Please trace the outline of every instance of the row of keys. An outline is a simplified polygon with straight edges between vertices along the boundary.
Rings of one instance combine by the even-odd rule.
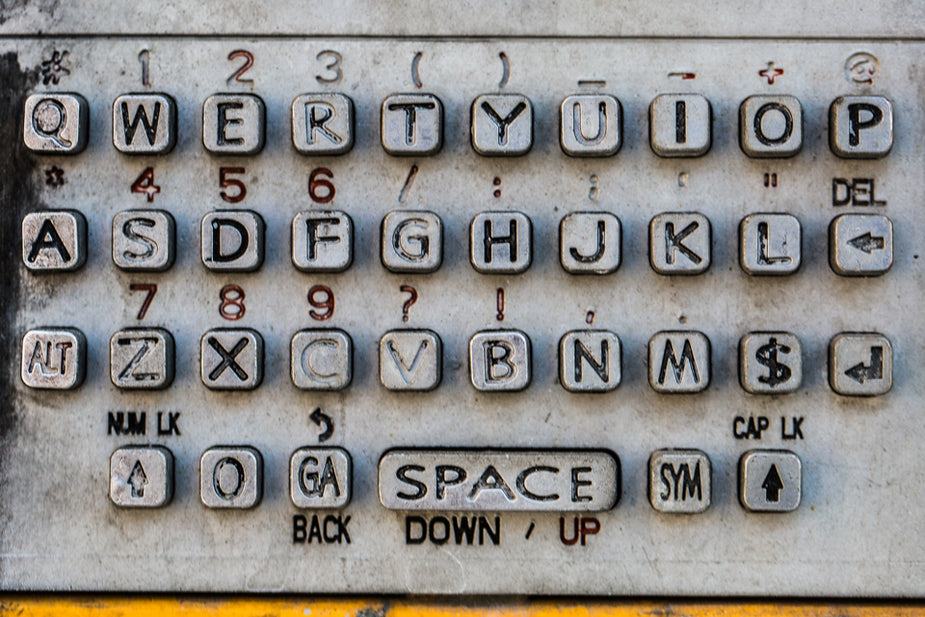
[[[892,388],[892,344],[879,333],[839,333],[829,341],[829,386],[840,395],[869,396],[885,394]],[[658,331],[649,341],[647,363],[650,386],[659,393],[698,393],[708,388],[711,382],[712,351],[709,338],[697,330]],[[110,377],[117,388],[154,390],[167,388],[173,382],[175,367],[174,338],[162,328],[129,328],[115,333],[110,340]],[[86,370],[87,341],[80,331],[69,327],[28,330],[22,341],[21,378],[27,387],[43,389],[74,389],[82,383]],[[558,345],[559,383],[569,392],[607,392],[616,389],[622,381],[622,348],[619,336],[608,330],[576,330],[565,333]],[[247,328],[222,328],[207,331],[200,340],[201,382],[212,390],[254,390],[263,382],[264,340],[257,331]],[[379,376],[382,386],[392,391],[429,391],[438,387],[442,381],[443,343],[434,331],[405,329],[385,332],[378,344]],[[752,394],[781,394],[795,392],[802,384],[802,345],[798,337],[788,332],[751,332],[741,339],[739,347],[739,375],[741,386]],[[354,348],[351,336],[340,329],[309,329],[296,332],[290,343],[291,381],[299,389],[316,391],[338,391],[349,387],[353,376]],[[474,333],[469,342],[470,383],[481,392],[523,391],[532,381],[532,345],[529,336],[520,330],[487,330]]]
[[[783,158],[795,156],[803,146],[803,113],[800,101],[791,95],[756,95],[746,98],[739,107],[739,139],[742,152],[753,158]],[[560,147],[566,155],[577,157],[604,157],[616,155],[623,143],[623,111],[619,99],[607,94],[582,94],[565,97],[559,108]],[[893,145],[893,114],[891,102],[883,96],[842,96],[833,101],[829,110],[830,149],[837,156],[845,158],[884,158]],[[470,135],[473,150],[483,156],[523,156],[531,150],[534,138],[534,106],[528,97],[518,94],[485,94],[477,97],[471,104]],[[87,99],[76,93],[50,92],[30,95],[25,102],[23,133],[25,145],[33,152],[67,154],[82,152],[88,140],[89,116]],[[712,104],[700,94],[661,94],[649,106],[650,146],[661,157],[697,157],[708,153],[712,143]],[[426,156],[436,154],[443,147],[444,117],[442,101],[431,93],[389,95],[381,104],[380,135],[384,151],[394,156]],[[126,154],[167,154],[177,142],[177,106],[172,96],[162,93],[124,94],[114,100],[112,111],[113,145]],[[299,94],[291,104],[292,144],[299,153],[307,155],[339,155],[350,151],[355,141],[354,103],[347,95],[336,93]],[[208,96],[202,107],[202,144],[209,153],[232,155],[255,155],[265,147],[266,105],[258,95],[225,93]]]
[[[476,272],[492,274],[515,274],[527,271],[533,260],[533,223],[526,214],[514,211],[489,211],[474,215],[469,228],[469,259]],[[877,276],[890,270],[893,260],[893,223],[887,216],[876,214],[843,214],[833,219],[829,227],[829,263],[836,274],[847,276]],[[22,255],[25,266],[33,271],[59,272],[78,270],[87,257],[87,223],[82,213],[73,210],[28,213],[22,221]],[[670,212],[656,215],[649,223],[649,263],[657,273],[667,275],[693,275],[705,272],[712,264],[712,229],[708,217],[696,212]],[[265,223],[256,211],[226,211],[209,212],[201,219],[201,259],[206,269],[223,272],[252,272],[262,267],[265,251]],[[438,215],[430,211],[402,210],[389,212],[381,223],[380,259],[384,267],[396,273],[429,273],[439,269],[443,261],[444,224]],[[573,274],[611,274],[619,268],[622,258],[622,223],[612,212],[572,212],[561,219],[559,227],[559,255],[562,268]],[[172,215],[162,210],[127,210],[115,214],[112,225],[112,259],[116,266],[126,271],[163,271],[172,267],[176,252],[176,226]],[[756,213],[744,217],[739,226],[739,263],[748,275],[787,275],[798,271],[802,261],[802,225],[797,217],[784,213]],[[312,210],[296,213],[291,226],[291,262],[302,272],[342,272],[352,265],[354,253],[354,227],[351,217],[343,211]]]
[[[498,511],[593,512],[613,509],[622,493],[620,461],[614,453],[604,450],[445,450],[397,449],[386,452],[379,461],[379,501],[387,509],[406,511]],[[659,513],[698,514],[710,508],[712,496],[712,465],[707,453],[691,449],[666,449],[653,452],[649,460],[649,501]],[[249,509],[259,505],[263,492],[263,460],[259,451],[249,446],[223,446],[206,449],[200,460],[200,499],[208,508]],[[164,446],[131,446],[117,449],[110,458],[110,499],[119,507],[155,508],[169,504],[173,497],[174,457]],[[802,462],[795,453],[783,450],[754,450],[743,453],[738,466],[739,501],[746,510],[758,512],[789,512],[798,508],[802,494]],[[303,447],[291,454],[289,466],[290,497],[295,507],[307,509],[333,509],[348,506],[352,493],[352,458],[344,448]]]

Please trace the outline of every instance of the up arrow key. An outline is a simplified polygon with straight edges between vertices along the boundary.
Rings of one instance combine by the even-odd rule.
[[[799,457],[793,452],[785,450],[752,450],[743,454],[739,462],[739,501],[745,509],[754,512],[791,512],[799,507],[802,494],[802,464]]]
[[[776,466],[772,464],[761,486],[761,488],[765,490],[767,501],[775,503],[779,502],[780,493],[784,486]]]
[[[127,481],[131,488],[131,497],[134,499],[144,497],[145,487],[148,482],[144,469],[140,461],[136,461],[136,462]]]
[[[868,231],[867,233],[860,235],[848,240],[848,244],[855,248],[864,252],[870,254],[875,250],[882,250],[885,246],[885,238],[881,236],[874,236]]]

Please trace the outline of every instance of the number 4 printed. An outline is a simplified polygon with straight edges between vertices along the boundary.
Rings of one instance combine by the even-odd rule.
[[[155,184],[154,171],[154,167],[147,167],[135,180],[131,185],[131,192],[145,194],[148,202],[153,202],[155,195],[161,192],[161,187]]]

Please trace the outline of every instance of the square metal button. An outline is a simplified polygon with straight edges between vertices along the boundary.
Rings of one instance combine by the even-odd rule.
[[[355,126],[353,101],[345,95],[338,93],[314,93],[298,95],[293,101],[291,107],[292,141],[294,148],[300,153],[306,155],[340,155],[349,152],[353,148]]]
[[[379,343],[379,357],[380,381],[386,389],[400,391],[430,391],[438,386],[442,377],[442,343],[439,336],[431,330],[392,330],[384,334]]]
[[[111,381],[116,387],[124,389],[140,389],[155,390],[167,388],[172,383],[174,376],[175,348],[173,336],[166,330],[159,328],[128,328],[116,332],[110,339],[110,355]]]
[[[128,210],[119,212],[113,217],[112,228],[112,256],[114,264],[122,270],[129,271],[159,272],[168,270],[174,263],[176,251],[176,227],[174,219],[170,213],[162,210]]]
[[[526,388],[531,380],[531,342],[526,334],[518,330],[479,331],[470,339],[469,350],[470,380],[476,389],[482,391],[520,391]]]
[[[832,152],[837,156],[844,158],[854,158],[875,159],[885,157],[891,150],[893,143],[893,111],[891,102],[884,96],[843,96],[838,98],[831,104],[829,112],[829,141]]]
[[[739,127],[741,148],[746,155],[753,158],[788,158],[796,155],[802,149],[802,107],[798,98],[788,95],[753,95],[744,100],[740,107]]]
[[[333,391],[342,390],[349,386],[352,380],[353,346],[351,337],[345,331],[334,329],[309,329],[297,332],[292,338],[290,347],[291,377],[294,385],[298,388],[306,390]]]
[[[50,92],[30,95],[25,101],[23,121],[23,142],[31,152],[53,154],[75,154],[83,151],[87,145],[89,130],[89,105],[84,97],[76,93],[56,92]]]
[[[750,214],[741,220],[739,229],[740,241],[740,265],[748,275],[785,275],[795,273],[801,265],[802,231],[799,220],[790,214],[774,213]]]
[[[606,392],[616,389],[620,384],[622,376],[622,360],[620,339],[615,333],[603,330],[577,330],[568,332],[560,339],[558,352],[559,378],[561,385],[570,392]]]
[[[200,460],[200,494],[202,503],[208,508],[248,509],[258,505],[262,497],[263,471],[263,462],[261,454],[256,449],[246,446],[217,446],[205,451]]]
[[[875,214],[844,214],[834,218],[829,227],[829,261],[833,271],[842,276],[879,276],[890,270],[893,260],[893,224],[887,216]]]
[[[692,514],[701,513],[707,510],[711,503],[711,484],[712,476],[710,459],[703,451],[691,449],[666,449],[653,452],[649,460],[649,477],[648,486],[650,503],[655,510],[663,513]]]
[[[885,394],[892,389],[892,369],[893,351],[891,343],[887,337],[878,333],[862,333],[853,332],[839,334],[832,338],[829,345],[829,382],[832,389],[838,394],[850,396],[873,396]]]
[[[164,93],[135,93],[118,96],[113,102],[112,117],[112,140],[116,149],[127,154],[167,154],[174,148],[177,138],[177,110],[174,98]]]
[[[622,144],[622,107],[618,99],[610,95],[602,94],[569,95],[562,102],[560,108],[560,146],[565,154],[575,157],[605,157],[617,154]]]
[[[710,103],[704,96],[697,94],[661,94],[653,100],[649,108],[650,132],[650,145],[654,153],[662,157],[695,157],[705,155],[712,145],[712,109]]]
[[[619,268],[622,256],[622,231],[620,219],[609,212],[574,212],[564,216],[560,223],[559,234],[560,262],[564,270],[572,274],[610,274]]]
[[[310,210],[297,213],[293,219],[291,231],[292,253],[292,261],[296,268],[304,272],[341,272],[349,268],[353,260],[353,249],[354,239],[352,218],[343,211]]]
[[[77,388],[83,382],[86,371],[86,339],[81,331],[73,328],[41,328],[28,331],[23,337],[21,363],[21,379],[27,387],[39,389],[60,389],[64,390]]]
[[[392,94],[383,101],[381,111],[381,139],[383,147],[387,153],[397,156],[426,156],[436,154],[443,146],[443,106],[439,98],[431,94],[421,94]]]
[[[201,380],[206,387],[215,390],[252,390],[258,387],[263,380],[264,344],[262,336],[255,330],[244,328],[222,328],[206,331],[201,340]]]
[[[493,211],[476,214],[470,225],[470,262],[477,272],[489,274],[516,274],[526,271],[532,263],[532,225],[528,216],[519,212],[506,212]]]
[[[161,446],[137,446],[120,448],[113,452],[110,461],[110,498],[114,504],[121,507],[142,508],[155,508],[167,505],[172,499],[174,491],[174,458],[170,450]]]
[[[265,250],[264,242],[265,224],[261,216],[254,211],[229,211],[209,212],[203,218],[201,224],[201,260],[209,270],[227,272],[250,272],[259,269],[263,262]]]
[[[87,226],[85,217],[77,210],[64,210],[60,211],[45,211],[26,214],[22,222],[22,254],[25,267],[34,272],[67,272],[77,270],[83,266],[87,257]]]
[[[471,109],[471,122],[470,129],[472,145],[477,153],[484,156],[520,156],[529,152],[533,144],[533,106],[528,98],[519,94],[499,94],[497,95],[481,95],[473,101]]]
[[[699,213],[672,212],[657,215],[651,220],[649,228],[649,255],[651,267],[658,273],[665,275],[692,275],[702,273],[710,267],[712,242],[711,227],[708,218]]]
[[[739,464],[739,499],[745,509],[755,512],[789,512],[797,509],[800,505],[802,492],[802,466],[800,458],[792,452],[783,450],[752,450],[742,455]]]
[[[650,385],[656,391],[664,393],[696,393],[704,390],[709,386],[711,378],[711,347],[709,339],[700,331],[663,331],[656,334],[650,339],[648,350],[648,368]]]
[[[439,216],[433,212],[413,210],[390,211],[382,220],[381,237],[381,261],[389,271],[401,273],[422,273],[433,272],[440,268],[443,258],[443,224]]]
[[[352,460],[349,453],[341,448],[304,447],[295,451],[290,460],[290,494],[292,502],[296,507],[306,509],[331,509],[342,508],[349,504],[352,494]]]
[[[251,94],[226,93],[209,96],[203,104],[202,142],[205,149],[211,153],[235,155],[255,155],[264,148],[266,125],[266,111],[264,101],[258,96]]]
[[[802,348],[800,340],[793,334],[786,332],[752,332],[742,338],[739,347],[739,376],[742,387],[748,392],[754,394],[782,394],[796,391],[802,383]]]

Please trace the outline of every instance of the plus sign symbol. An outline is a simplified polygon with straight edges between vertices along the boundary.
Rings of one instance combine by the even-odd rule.
[[[781,68],[778,68],[773,61],[767,63],[767,68],[758,71],[759,76],[766,79],[768,84],[774,84],[776,78],[783,75],[785,71]]]

